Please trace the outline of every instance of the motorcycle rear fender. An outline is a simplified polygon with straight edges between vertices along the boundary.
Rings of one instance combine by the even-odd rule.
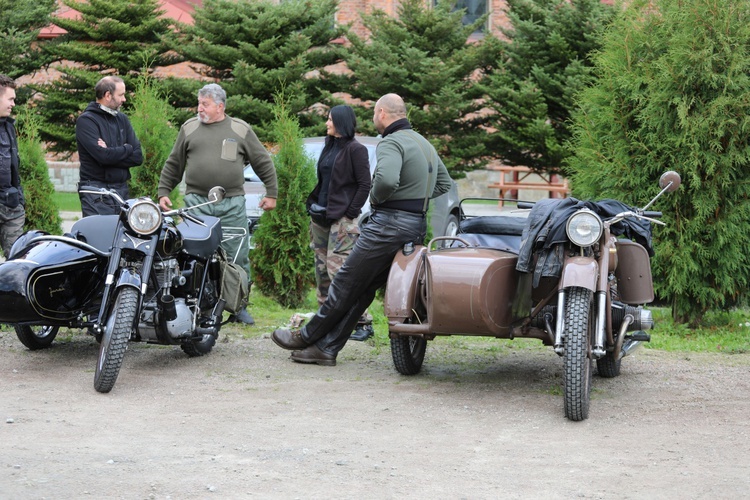
[[[416,245],[413,253],[404,256],[403,251],[399,251],[395,257],[390,269],[388,280],[383,303],[385,317],[401,322],[413,315],[412,310],[415,304],[418,291],[419,278],[423,271],[424,254],[426,250],[426,246]]]
[[[566,259],[564,264],[560,281],[559,288],[579,287],[588,289],[595,293],[597,286],[597,281],[599,273],[598,264],[594,259],[589,257],[575,256]]]

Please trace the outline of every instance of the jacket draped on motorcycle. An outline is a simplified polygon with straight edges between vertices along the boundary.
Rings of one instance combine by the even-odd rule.
[[[605,219],[625,211],[634,210],[634,208],[616,200],[608,199],[597,201],[584,201],[573,198],[564,199],[543,199],[535,203],[528,216],[528,223],[524,229],[516,269],[524,273],[534,272],[534,286],[538,285],[539,281],[542,277],[559,277],[562,271],[564,256],[564,245],[568,240],[566,234],[566,223],[571,215],[577,211],[586,208]],[[634,240],[646,248],[650,256],[653,256],[651,224],[648,220],[629,218],[614,224],[611,229],[612,234]]]

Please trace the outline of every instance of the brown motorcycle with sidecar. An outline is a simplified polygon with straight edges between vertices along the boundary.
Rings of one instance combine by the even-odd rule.
[[[664,193],[676,191],[681,182],[679,174],[670,170],[660,177],[660,192],[642,209],[630,207],[616,200],[582,201],[572,198],[544,200],[534,203],[517,202],[519,209],[507,215],[464,217],[456,237],[436,237],[427,245],[398,253],[391,268],[384,300],[384,312],[388,319],[392,355],[396,370],[405,375],[414,375],[420,371],[425,356],[427,340],[449,335],[490,336],[506,339],[535,338],[552,347],[563,360],[564,414],[572,421],[588,419],[594,360],[600,376],[610,378],[620,375],[621,360],[639,343],[651,340],[646,331],[653,327],[652,314],[643,306],[655,300],[650,263],[652,223],[664,224],[657,219],[662,213],[647,210]]]

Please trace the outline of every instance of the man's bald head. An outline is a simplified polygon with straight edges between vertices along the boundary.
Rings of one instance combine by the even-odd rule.
[[[374,112],[373,121],[378,132],[382,134],[385,129],[392,123],[399,119],[406,118],[406,107],[402,98],[398,94],[391,93],[383,96],[376,102]]]

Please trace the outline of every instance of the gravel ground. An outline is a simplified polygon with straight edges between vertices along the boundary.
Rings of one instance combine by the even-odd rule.
[[[389,349],[350,341],[334,368],[294,364],[264,333],[245,340],[230,327],[210,355],[189,360],[178,347],[130,344],[116,387],[107,395],[93,391],[97,345],[92,338],[78,334],[63,338],[46,351],[28,352],[7,328],[0,335],[0,499],[157,498],[189,499],[216,498],[562,498],[670,499],[681,498],[748,498],[750,461],[750,355],[678,354],[642,349],[623,361],[623,374],[614,380],[595,377],[589,420],[573,423],[563,418],[560,359],[548,348],[503,340],[474,343],[439,338],[429,344],[423,372],[413,377],[400,376],[392,366]]]

